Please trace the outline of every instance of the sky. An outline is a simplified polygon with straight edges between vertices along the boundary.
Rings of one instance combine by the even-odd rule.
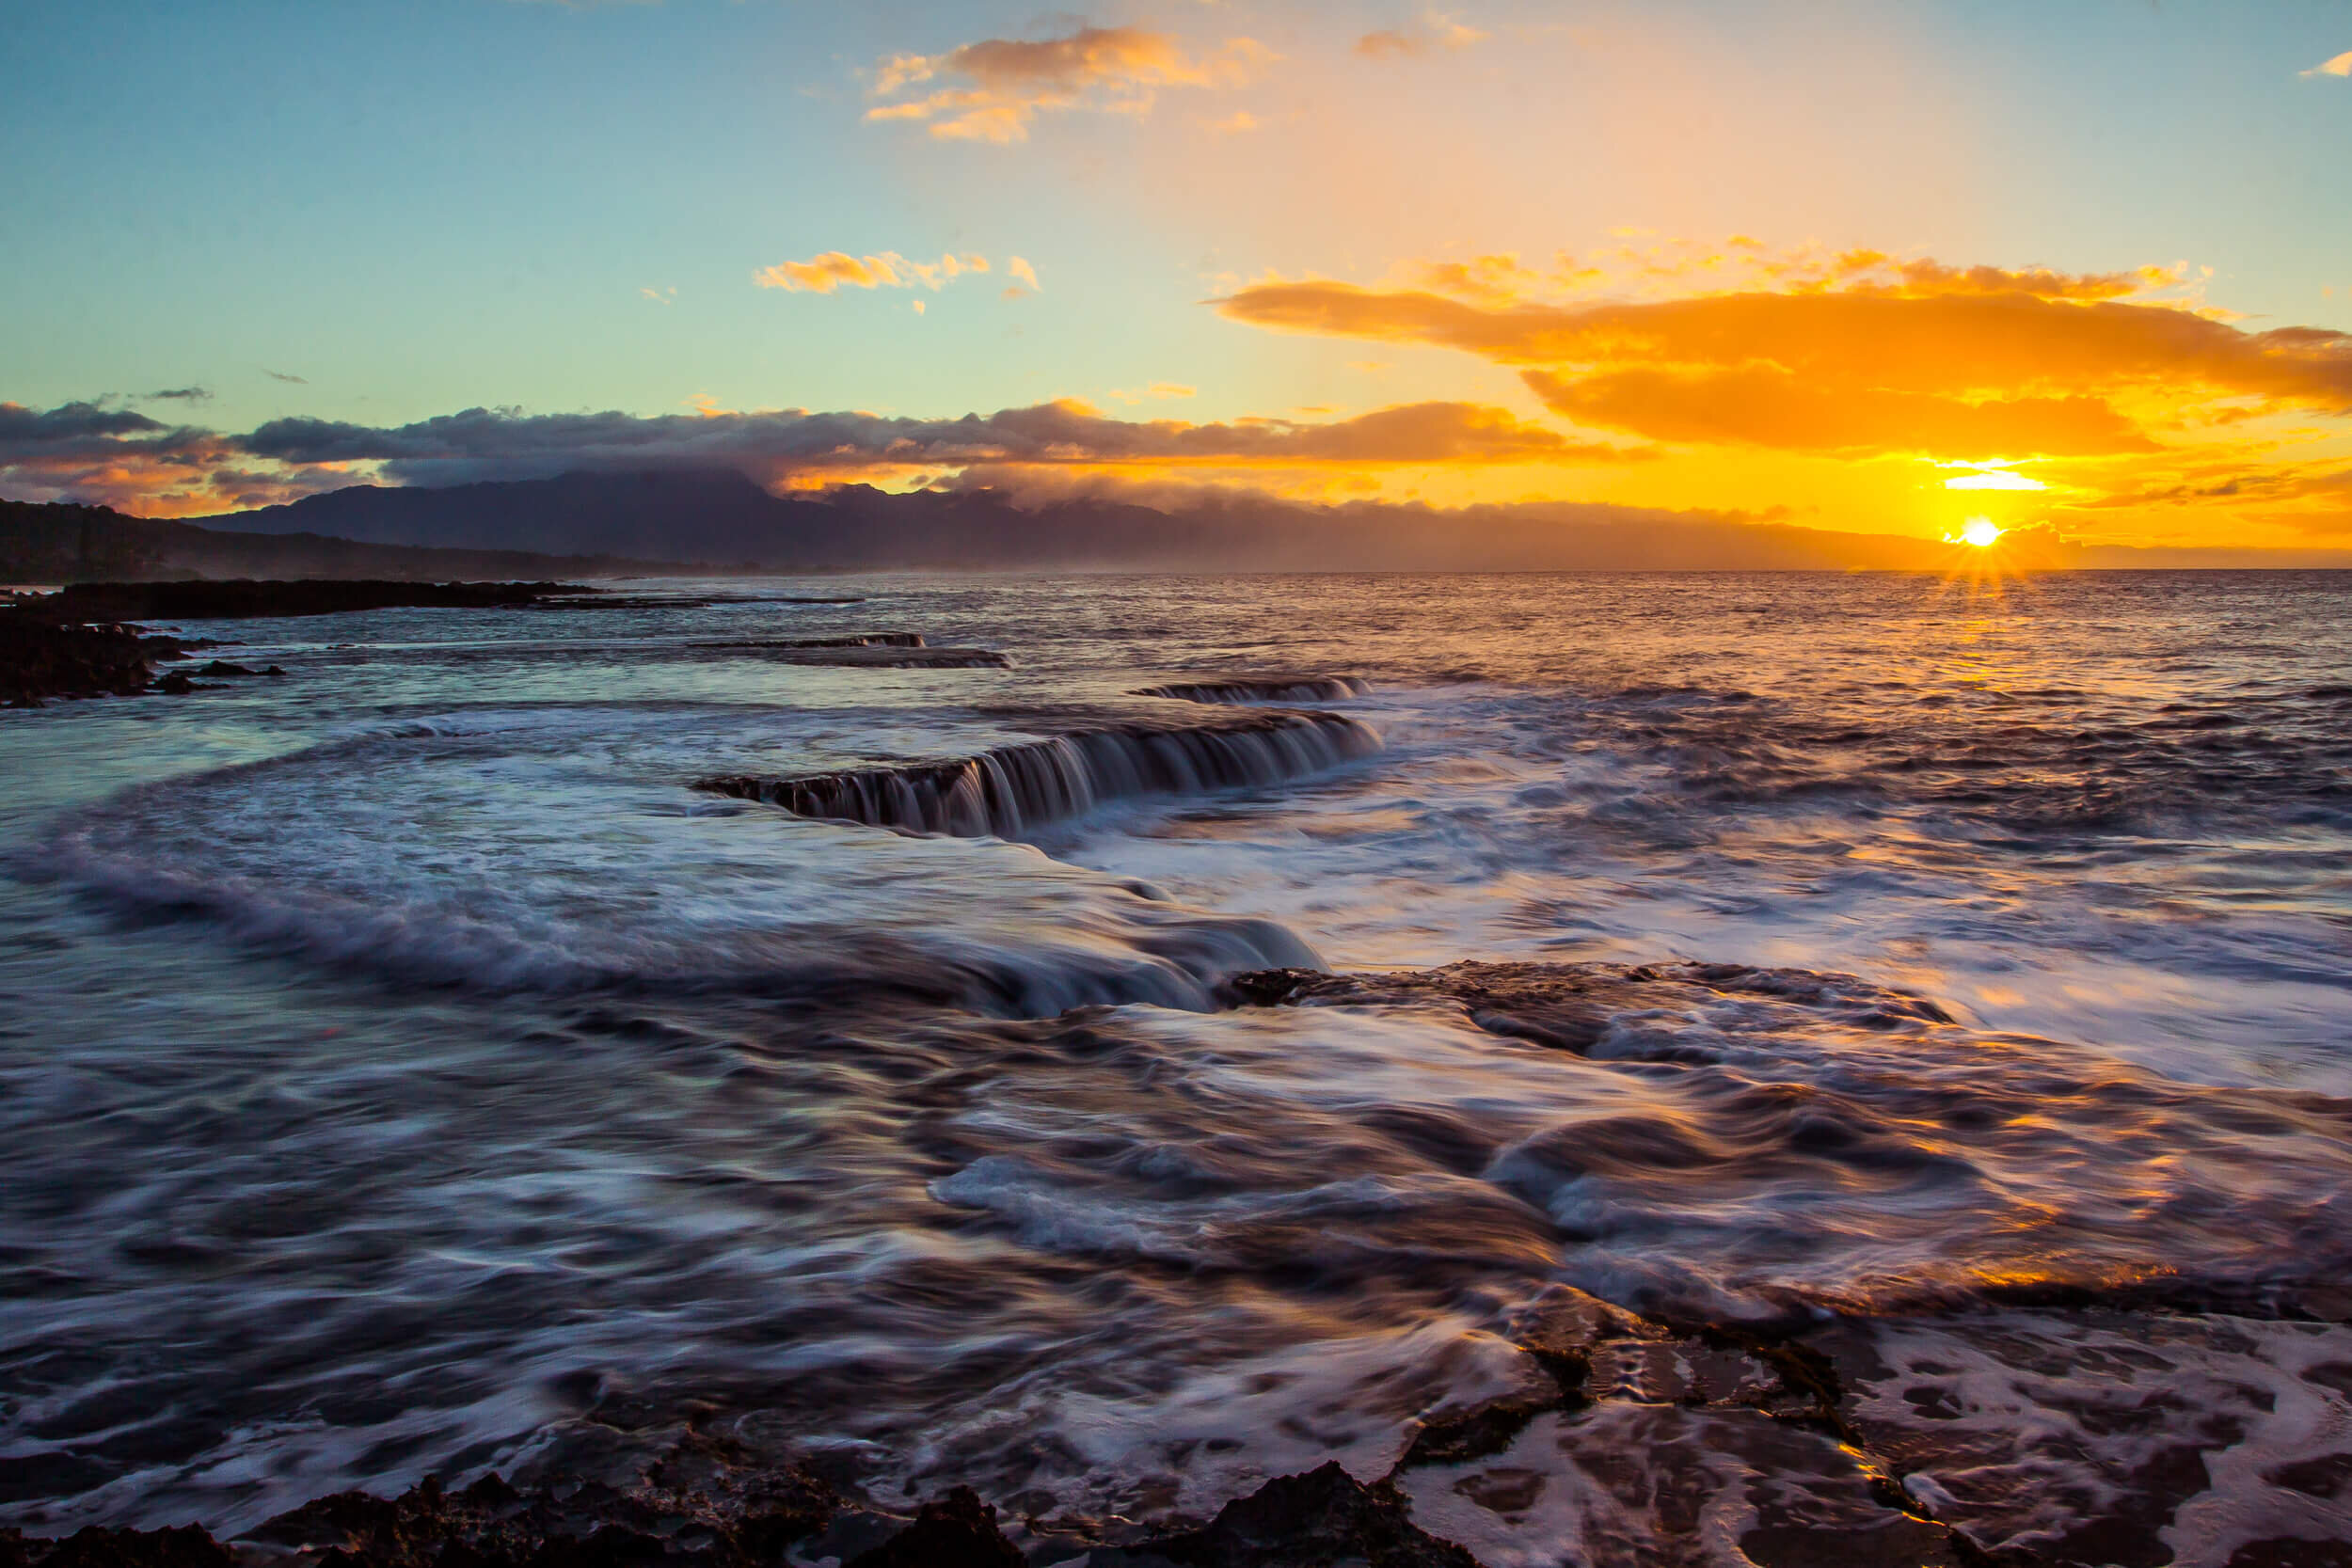
[[[1243,489],[1310,500],[1596,501],[1939,538],[1976,517],[2105,543],[2305,548],[2352,545],[2352,4],[1264,4],[1181,0],[1070,12],[993,5],[787,0],[216,0],[204,4],[17,0],[0,23],[12,75],[0,113],[0,496],[101,501],[153,516],[230,512],[357,483],[438,484],[590,469],[732,467],[782,492],[851,482],[1166,500]]]

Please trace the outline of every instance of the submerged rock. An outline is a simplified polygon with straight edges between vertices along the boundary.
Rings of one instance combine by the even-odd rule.
[[[820,638],[779,640],[708,641],[691,642],[689,646],[705,649],[736,650],[798,650],[871,647],[923,648],[927,646],[924,637],[916,633],[891,632]]]
[[[1431,971],[1338,974],[1301,969],[1242,974],[1226,982],[1226,998],[1236,1006],[1458,1006],[1482,1030],[1583,1054],[1597,1047],[1619,1015],[1738,993],[1796,1002],[1839,1015],[1861,1026],[1878,1028],[1904,1022],[1951,1022],[1950,1015],[1930,999],[1876,987],[1854,976],[1817,972],[1689,962],[1642,965],[1465,961]],[[1649,1049],[1645,1059],[1681,1059],[1670,1040]]]
[[[492,609],[527,606],[557,594],[592,594],[593,589],[552,582],[426,582],[323,579],[274,580],[237,579],[215,581],[76,583],[22,608],[26,613],[54,622],[272,618],[402,608]]]
[[[980,648],[927,646],[916,634],[888,634],[883,637],[690,644],[699,650],[737,652],[773,662],[796,665],[920,669],[978,668],[1009,668],[1011,660],[1000,651]]]

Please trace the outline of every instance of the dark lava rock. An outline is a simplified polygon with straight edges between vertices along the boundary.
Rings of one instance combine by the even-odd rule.
[[[728,1568],[775,1562],[787,1546],[823,1528],[839,1502],[830,1488],[798,1468],[752,1468],[729,1463],[725,1455],[687,1451],[654,1465],[644,1484],[623,1489],[594,1481],[572,1481],[523,1493],[493,1475],[453,1493],[431,1480],[392,1500],[352,1491],[322,1498],[268,1521],[246,1539],[305,1554],[309,1560],[349,1568],[418,1568],[461,1562],[471,1568],[550,1568],[643,1562]]]
[[[258,671],[248,667],[215,658],[201,666],[182,673],[191,676],[222,677],[284,676],[285,673],[279,666],[272,665]]]
[[[554,594],[585,594],[594,590],[552,582],[411,582],[386,580],[304,579],[289,581],[236,579],[221,581],[76,583],[23,609],[28,613],[54,622],[269,618],[412,607],[482,609],[528,606]]]
[[[21,610],[0,610],[0,706],[36,706],[48,698],[137,694],[148,689],[151,661],[178,650],[167,639],[142,638],[136,631],[119,626],[60,626],[40,620]]]
[[[0,1530],[0,1568],[232,1568],[234,1560],[228,1549],[199,1527],[191,1526],[148,1531],[87,1527],[70,1537],[55,1540],[25,1537],[14,1529]]]
[[[1426,1534],[1411,1522],[1404,1499],[1387,1481],[1361,1484],[1334,1460],[1306,1474],[1271,1480],[1256,1493],[1228,1504],[1209,1526],[1197,1531],[1151,1539],[1129,1548],[1098,1550],[1091,1556],[1094,1568],[1150,1568],[1158,1564],[1194,1565],[1198,1568],[1331,1568],[1343,1563],[1363,1563],[1372,1568],[1479,1568],[1475,1559],[1460,1546]]]
[[[850,1559],[845,1568],[1025,1568],[1023,1554],[999,1531],[994,1509],[983,1503],[969,1487],[957,1487],[938,1501],[923,1505],[914,1523],[881,1545]]]

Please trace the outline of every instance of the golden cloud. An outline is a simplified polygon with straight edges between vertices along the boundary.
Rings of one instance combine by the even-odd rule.
[[[933,137],[1007,143],[1026,139],[1031,122],[1042,112],[1148,113],[1160,88],[1229,88],[1250,82],[1275,55],[1261,43],[1247,38],[1232,38],[1215,54],[1195,56],[1167,35],[1129,26],[1087,27],[1063,36],[1037,40],[982,40],[937,55],[901,55],[886,59],[875,71],[873,94],[885,100],[934,82],[958,83],[867,109],[866,119],[920,121]]]
[[[1756,445],[1791,451],[1862,453],[1888,451],[1930,451],[1952,457],[1991,458],[2013,454],[2097,455],[2156,451],[2158,445],[2103,400],[2088,396],[2000,398],[1979,401],[1879,388],[1822,386],[1774,366],[1744,366],[1722,371],[1616,370],[1572,378],[1535,369],[1523,372],[1527,383],[1551,410],[1582,424],[1634,431],[1654,438],[1684,443]]]
[[[866,290],[923,287],[934,292],[965,272],[986,274],[991,266],[985,256],[944,254],[937,262],[916,262],[894,251],[857,257],[833,250],[803,261],[787,261],[760,270],[754,275],[757,287],[831,294],[845,285]],[[1025,261],[1012,258],[1012,272],[1035,286],[1035,276]]]
[[[1850,253],[1852,286],[1704,294],[1659,302],[1513,303],[1514,259],[1487,258],[1459,266],[1454,294],[1425,288],[1369,289],[1334,281],[1271,281],[1242,289],[1216,303],[1229,318],[1278,330],[1449,347],[1518,368],[1546,405],[1581,423],[1668,441],[1977,458],[2140,452],[2155,450],[2151,421],[2231,418],[2231,404],[2339,412],[2352,405],[2352,335],[2299,326],[2251,333],[2191,309],[2117,297],[2147,274],[2082,275],[1893,261],[1876,253]]]
[[[1357,55],[1373,59],[1422,55],[1434,46],[1451,50],[1464,49],[1489,37],[1486,33],[1454,21],[1451,16],[1432,11],[1424,16],[1419,25],[1408,30],[1382,29],[1362,35],[1353,47]]]
[[[1400,268],[1392,286],[1424,290],[1483,305],[1568,303],[1579,299],[1679,298],[1735,293],[1854,293],[1915,298],[1946,293],[2030,293],[2040,297],[2085,300],[2132,297],[2191,304],[2211,269],[2191,269],[2185,263],[2108,273],[2069,274],[2047,268],[1949,267],[1928,259],[1902,259],[1870,247],[1836,251],[1814,245],[1775,251],[1752,236],[1735,235],[1725,240],[1656,239],[1639,230],[1620,230],[1617,243],[1578,255],[1563,250],[1542,264],[1530,264],[1515,252],[1486,254],[1464,261],[1421,261]]]

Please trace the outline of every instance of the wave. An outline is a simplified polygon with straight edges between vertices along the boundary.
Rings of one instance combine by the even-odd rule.
[[[727,775],[702,779],[695,786],[708,792],[776,805],[800,816],[923,832],[1014,838],[1034,826],[1080,815],[1104,800],[1155,795],[1192,795],[1287,782],[1375,753],[1382,746],[1377,731],[1345,716],[1282,711],[1184,725],[1123,724],[998,748],[970,758],[794,776]]]
[[[240,944],[402,983],[496,993],[867,997],[1001,1016],[1050,1016],[1074,1006],[1136,1003],[1205,1010],[1219,981],[1239,971],[1319,961],[1306,942],[1276,922],[1188,910],[1145,883],[1057,863],[1025,845],[874,835],[786,818],[679,787],[680,760],[707,753],[708,730],[745,732],[745,715],[609,706],[422,714],[290,755],[129,791],[62,823],[48,842],[12,856],[9,868],[31,880],[64,883],[135,919],[206,922]],[[755,733],[791,746],[788,717]]]

